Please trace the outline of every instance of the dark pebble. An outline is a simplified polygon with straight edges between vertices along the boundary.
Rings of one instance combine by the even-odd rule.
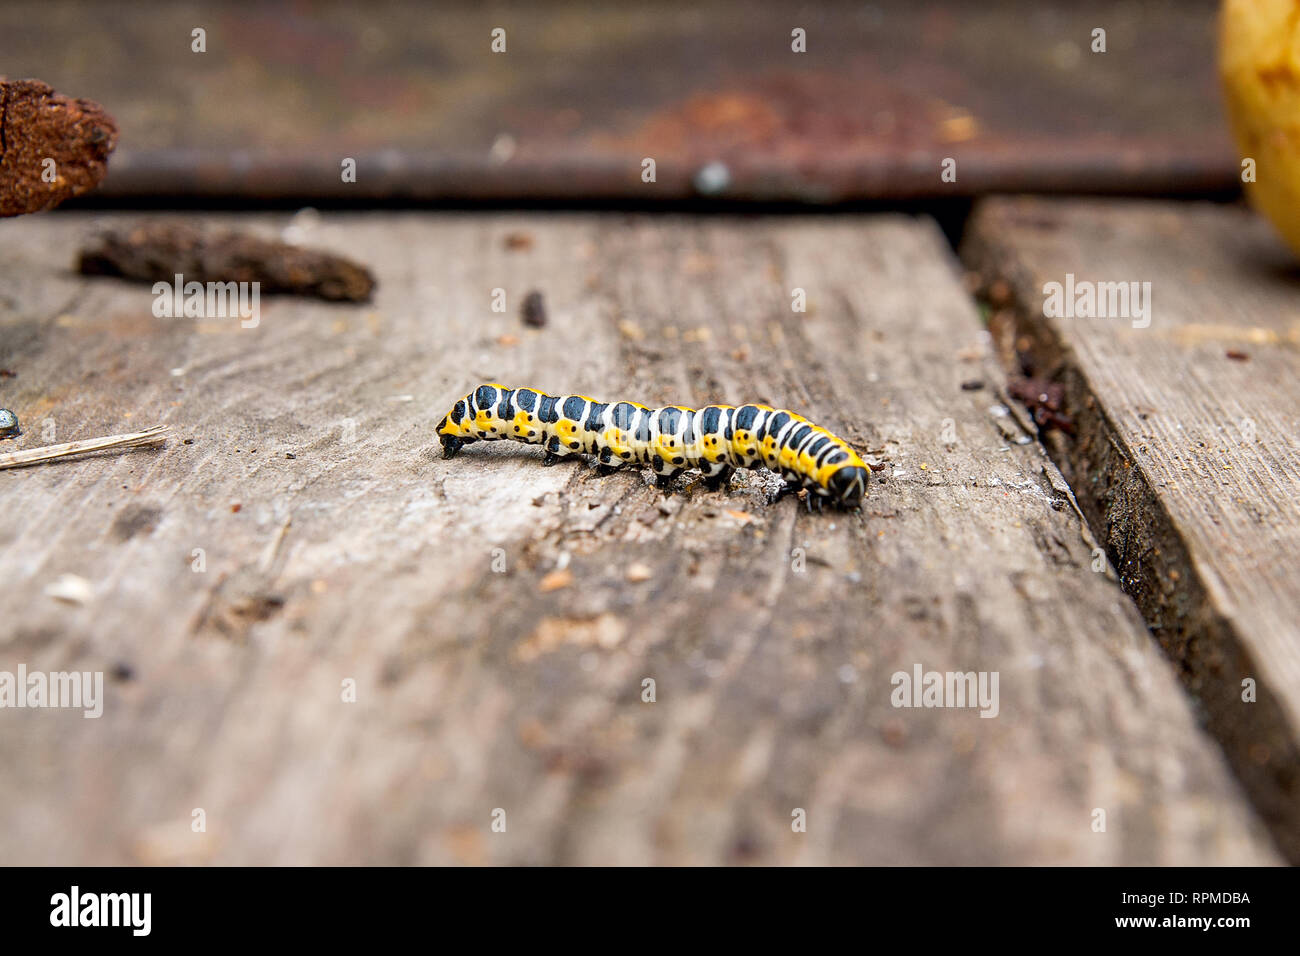
[[[124,661],[118,661],[113,664],[110,673],[115,680],[122,682],[130,681],[134,678],[135,674],[133,667],[128,663]]]
[[[544,327],[547,323],[547,315],[543,298],[541,293],[537,291],[531,291],[526,296],[522,305],[522,320],[525,325],[536,328]]]

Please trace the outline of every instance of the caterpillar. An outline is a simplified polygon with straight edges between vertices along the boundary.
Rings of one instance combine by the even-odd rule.
[[[454,457],[464,445],[477,441],[512,440],[544,447],[546,464],[593,454],[603,474],[624,466],[649,466],[662,489],[690,467],[703,471],[706,487],[713,491],[729,484],[734,468],[763,466],[785,477],[790,488],[806,487],[809,510],[827,500],[844,509],[857,508],[866,492],[870,468],[846,442],[796,413],[759,404],[705,406],[699,409],[673,405],[655,409],[633,402],[604,403],[582,395],[552,396],[538,390],[485,382],[457,401],[436,427],[445,460]]]

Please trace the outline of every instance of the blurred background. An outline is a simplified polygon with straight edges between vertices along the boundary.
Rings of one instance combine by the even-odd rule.
[[[992,191],[1152,194],[1231,194],[1237,187],[1237,165],[1223,122],[1214,62],[1214,3],[1105,1],[1085,4],[1023,0],[785,4],[723,2],[598,4],[561,2],[508,4],[391,2],[157,3],[104,4],[82,0],[33,0],[0,6],[0,71],[12,78],[38,77],[62,92],[101,102],[123,131],[108,177],[92,202],[364,202],[628,204],[950,202]],[[940,163],[949,156],[961,161],[955,182],[940,181]],[[1093,52],[1088,38],[1104,23],[1106,54]],[[342,159],[357,160],[356,182],[341,181]],[[644,159],[655,160],[655,182],[643,182]],[[793,29],[803,29],[806,53],[795,54]],[[195,29],[204,31],[207,52],[195,52]]]

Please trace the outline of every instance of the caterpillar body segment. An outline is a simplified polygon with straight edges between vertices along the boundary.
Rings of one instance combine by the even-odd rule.
[[[436,426],[445,458],[451,458],[467,443],[508,439],[543,446],[547,463],[592,454],[603,471],[625,466],[651,467],[662,487],[684,471],[695,467],[704,473],[706,486],[716,489],[726,483],[735,467],[765,467],[783,476],[792,486],[807,488],[809,505],[827,500],[843,508],[856,508],[865,495],[870,468],[846,442],[795,413],[758,404],[705,406],[697,410],[678,405],[653,408],[633,402],[604,403],[582,395],[552,396],[537,390],[484,383],[459,400]]]

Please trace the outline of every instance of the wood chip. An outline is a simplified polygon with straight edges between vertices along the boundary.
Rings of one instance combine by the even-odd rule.
[[[574,577],[572,572],[566,568],[550,572],[542,578],[539,584],[539,589],[543,592],[549,592],[569,587],[573,583]]]
[[[622,642],[626,629],[625,621],[613,612],[606,612],[592,618],[544,618],[533,632],[516,646],[514,654],[522,661],[530,661],[545,653],[552,652],[566,646],[612,650]]]
[[[48,596],[65,603],[77,605],[85,605],[93,599],[94,594],[93,587],[87,579],[74,574],[63,574],[44,588],[44,593]]]

